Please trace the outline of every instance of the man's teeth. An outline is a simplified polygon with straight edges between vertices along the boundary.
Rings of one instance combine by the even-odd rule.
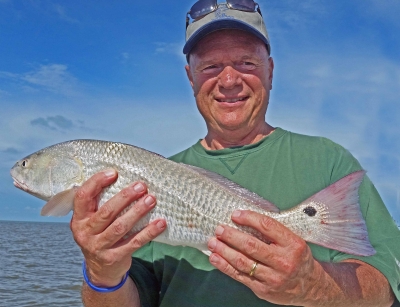
[[[234,103],[236,102],[245,100],[247,98],[236,98],[234,99],[218,99],[219,102]]]

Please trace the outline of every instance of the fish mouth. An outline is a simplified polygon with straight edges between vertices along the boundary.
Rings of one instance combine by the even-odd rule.
[[[16,178],[18,176],[14,176],[17,175],[12,171],[15,169],[12,169],[11,172],[11,178],[12,176],[14,186],[17,187],[17,188],[22,190],[28,192],[28,188],[26,184],[25,183],[21,181]]]
[[[24,183],[19,181],[13,177],[14,183],[13,181],[14,186],[34,196],[47,201],[51,197],[46,197],[29,189],[27,185]]]
[[[13,183],[15,187],[24,191],[28,191],[28,186],[27,188],[26,184],[23,183],[18,181],[18,180],[14,178],[13,177],[14,181]]]

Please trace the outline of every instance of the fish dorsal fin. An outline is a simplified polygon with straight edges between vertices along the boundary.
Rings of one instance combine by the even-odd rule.
[[[73,208],[75,194],[78,187],[73,187],[73,188],[63,191],[53,196],[44,206],[41,211],[41,216],[64,216],[68,214]]]
[[[227,189],[241,198],[247,202],[249,202],[267,211],[279,213],[281,211],[275,205],[261,197],[255,193],[248,190],[228,179],[216,173],[194,166],[181,163],[185,167],[186,167],[199,174],[212,180],[222,188]]]

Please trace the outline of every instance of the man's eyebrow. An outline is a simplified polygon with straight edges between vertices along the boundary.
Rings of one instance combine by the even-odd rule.
[[[240,60],[258,60],[262,59],[260,57],[253,54],[251,55],[242,55],[244,56],[240,57]]]
[[[215,59],[213,58],[211,59],[207,59],[199,61],[199,65],[205,65],[214,64],[219,61],[219,59]],[[239,61],[251,59],[258,59],[259,57],[252,55],[245,55],[238,57],[235,59],[232,60],[234,61]]]
[[[199,62],[197,66],[202,66],[213,65],[217,62],[216,61],[215,59],[208,59],[210,60],[205,60],[199,61]]]
[[[202,65],[206,65],[215,64],[216,61],[214,60],[208,60],[204,61],[201,61],[200,64]]]

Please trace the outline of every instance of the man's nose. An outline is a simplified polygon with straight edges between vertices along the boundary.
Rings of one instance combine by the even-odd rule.
[[[231,66],[226,66],[223,70],[219,75],[218,77],[219,83],[220,86],[227,89],[231,89],[238,85],[240,85],[242,82],[241,74]]]

